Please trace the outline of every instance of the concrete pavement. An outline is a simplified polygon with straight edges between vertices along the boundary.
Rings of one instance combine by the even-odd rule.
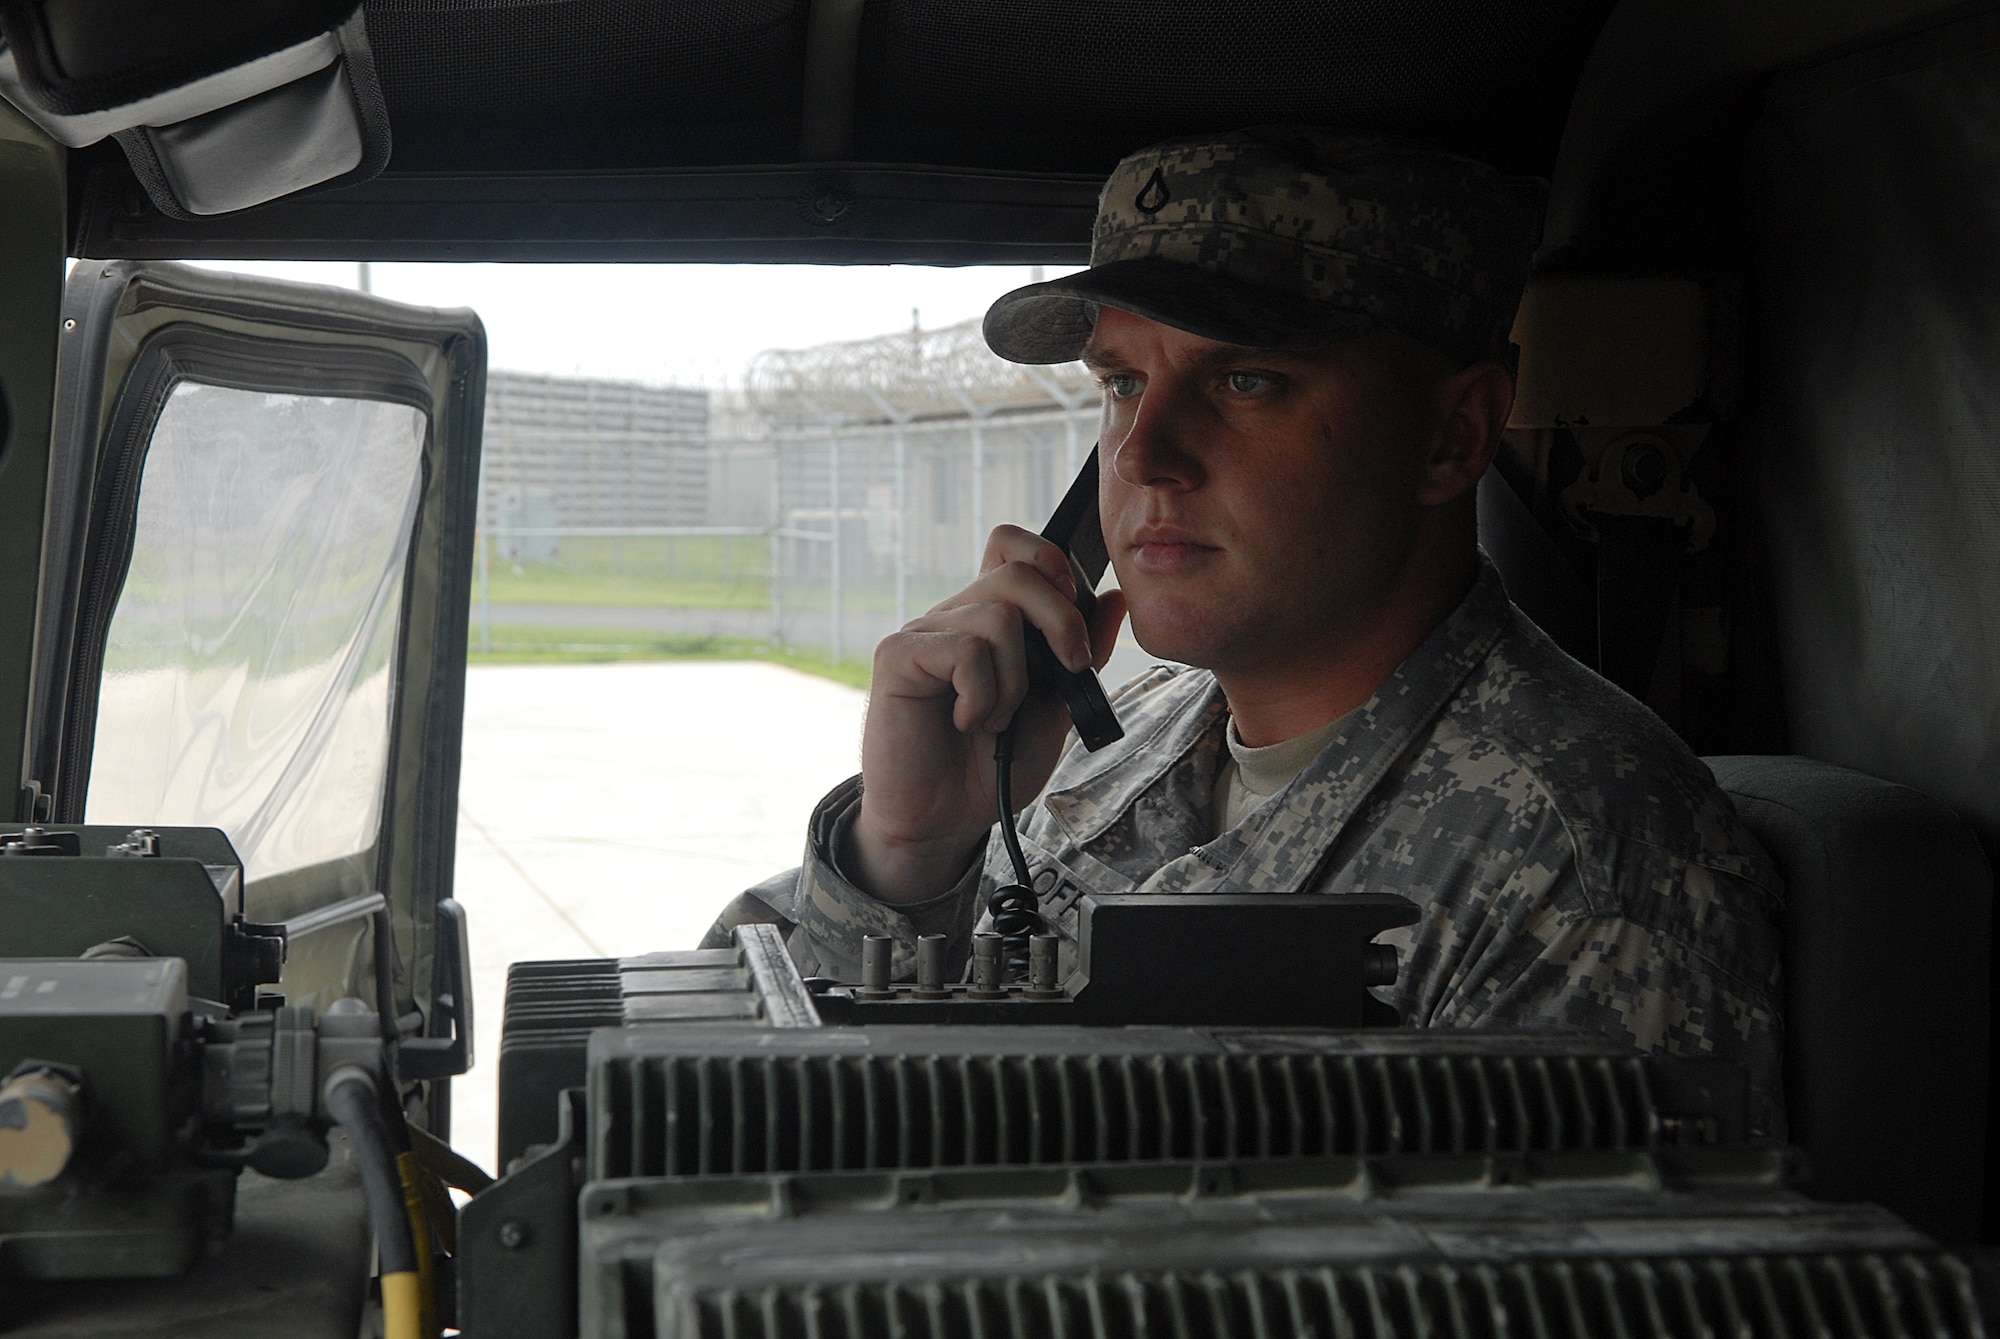
[[[693,662],[476,666],[468,671],[455,893],[468,912],[473,963],[477,1067],[455,1085],[454,1145],[492,1170],[497,1139],[497,1065],[507,964],[518,960],[624,956],[695,945],[719,909],[744,888],[798,862],[810,809],[827,790],[857,769],[864,694],[820,678],[760,662]],[[1127,638],[1104,677],[1112,685],[1144,668],[1149,659]]]
[[[694,945],[722,905],[747,886],[798,861],[809,811],[828,788],[857,769],[863,693],[819,678],[761,662],[673,662],[590,665],[477,666],[468,675],[455,893],[468,910],[476,1009],[476,1068],[455,1084],[453,1143],[494,1171],[498,1048],[507,963],[523,959],[621,956]]]

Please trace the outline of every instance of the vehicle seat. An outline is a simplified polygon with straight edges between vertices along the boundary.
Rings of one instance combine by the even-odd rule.
[[[1839,766],[1795,756],[1731,756],[1705,759],[1752,832],[1770,852],[1787,886],[1784,918],[1787,1026],[1785,1081],[1791,1140],[1808,1153],[1815,1198],[1878,1202],[1950,1245],[1977,1240],[1982,1200],[1988,1077],[1991,869],[1973,832],[1952,809],[1918,791]]]

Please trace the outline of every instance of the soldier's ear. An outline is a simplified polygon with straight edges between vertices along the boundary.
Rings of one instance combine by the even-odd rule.
[[[1429,443],[1417,500],[1421,505],[1438,507],[1471,491],[1490,464],[1511,411],[1515,390],[1513,374],[1500,362],[1484,360],[1447,375],[1437,383],[1436,426]]]

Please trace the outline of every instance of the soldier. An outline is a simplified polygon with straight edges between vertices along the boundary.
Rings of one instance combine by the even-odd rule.
[[[860,776],[833,790],[812,817],[804,863],[733,902],[709,938],[746,919],[779,922],[802,970],[856,980],[861,935],[889,935],[907,972],[918,933],[947,933],[960,963],[989,892],[1014,880],[994,822],[994,733],[1018,720],[1013,795],[1037,797],[1017,823],[1045,917],[1068,937],[1082,892],[1399,892],[1423,907],[1416,925],[1383,937],[1401,950],[1402,974],[1385,996],[1415,1026],[1527,1025],[1587,1029],[1654,1051],[1739,1057],[1751,1073],[1754,1125],[1782,1136],[1777,878],[1705,768],[1655,715],[1565,655],[1512,605],[1476,540],[1475,492],[1513,404],[1511,329],[1539,216],[1535,186],[1403,140],[1302,128],[1266,128],[1153,146],[1124,160],[1103,187],[1089,270],[1005,294],[986,315],[985,336],[998,355],[1030,364],[1082,359],[1102,382],[1101,519],[1120,590],[1102,597],[1092,627],[1076,612],[1067,560],[1044,539],[1009,525],[992,532],[980,578],[878,647]],[[1022,620],[1042,630],[1066,666],[1103,665],[1126,611],[1141,647],[1188,668],[1154,668],[1113,697],[1126,737],[1093,755],[1080,748],[1058,699],[1026,692]]]

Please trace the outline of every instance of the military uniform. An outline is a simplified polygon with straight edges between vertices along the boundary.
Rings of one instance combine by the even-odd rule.
[[[1782,1136],[1778,880],[1709,773],[1653,714],[1566,656],[1508,602],[1497,573],[1484,561],[1469,594],[1287,787],[1216,836],[1214,785],[1226,752],[1227,704],[1210,672],[1160,668],[1127,686],[1115,700],[1126,738],[1091,755],[1074,742],[1018,825],[1045,916],[1070,941],[1082,893],[1397,892],[1421,905],[1415,925],[1382,937],[1401,951],[1398,982],[1380,992],[1413,1026],[1553,1026],[1613,1037],[1647,1050],[1740,1058],[1752,1082],[1754,1126]],[[986,342],[1002,358],[1043,364],[1077,358],[1106,305],[1220,342],[1259,347],[1319,347],[1389,328],[1461,362],[1504,359],[1536,229],[1540,186],[1395,138],[1300,127],[1265,127],[1156,145],[1123,160],[1102,190],[1089,269],[1007,293],[986,314]],[[856,980],[863,934],[891,936],[898,975],[911,975],[917,934],[947,932],[962,963],[987,893],[1012,875],[996,826],[982,866],[926,904],[892,908],[859,891],[836,869],[835,854],[858,806],[858,780],[832,792],[812,817],[804,866],[747,892],[719,920],[712,943],[740,920],[779,921],[803,970]]]
[[[1377,992],[1414,1026],[1553,1026],[1609,1036],[1653,1052],[1738,1057],[1751,1075],[1754,1126],[1782,1136],[1779,884],[1770,864],[1706,769],[1654,714],[1565,655],[1507,599],[1496,571],[1484,562],[1471,592],[1293,782],[1234,829],[1210,839],[1213,784],[1225,754],[1226,705],[1211,673],[1157,667],[1114,698],[1126,738],[1092,755],[1073,740],[1044,791],[1018,825],[1046,917],[1066,940],[1075,934],[1075,903],[1082,893],[1322,892],[1402,894],[1423,908],[1417,924],[1382,936],[1402,957],[1397,985]],[[908,910],[884,905],[856,888],[837,869],[833,853],[859,799],[858,778],[835,789],[814,812],[803,867],[760,884],[730,906],[709,937],[723,943],[732,923],[778,921],[802,970],[858,981],[861,936],[891,935],[898,976],[912,974],[916,933],[950,931],[961,962],[986,895],[1013,876],[996,827],[982,868],[933,901]]]

